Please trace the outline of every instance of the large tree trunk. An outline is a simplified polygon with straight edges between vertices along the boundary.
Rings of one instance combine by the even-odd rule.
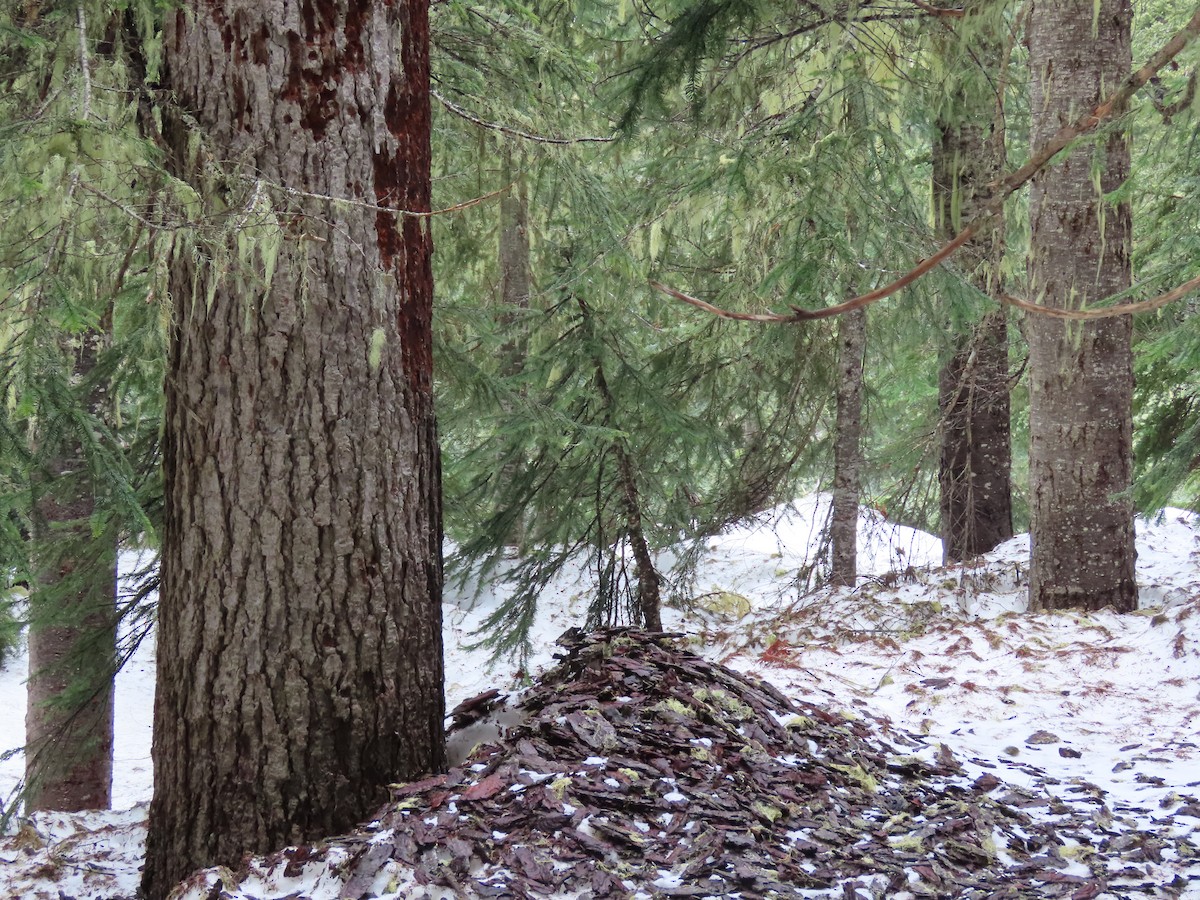
[[[989,313],[958,339],[956,348],[939,373],[940,453],[939,469],[940,521],[944,564],[983,554],[1012,536],[1011,441],[1007,317],[1002,309]],[[994,0],[972,0],[958,29],[957,39],[946,47],[947,95],[937,122],[932,152],[934,214],[938,232],[947,240],[975,215],[979,202],[989,196],[989,183],[1003,172],[1005,153],[1002,83],[1004,21]],[[967,279],[979,292],[993,297],[1002,292],[1000,271],[1005,249],[1003,221],[999,219],[958,254]]]
[[[83,444],[69,429],[56,438],[40,475],[34,481],[32,548],[33,575],[30,598],[28,702],[26,716],[26,808],[71,811],[106,808],[111,804],[115,649],[116,542],[110,534],[93,535],[94,491]],[[84,384],[95,366],[101,335],[88,331],[80,337],[77,348],[64,348],[75,357],[74,378]],[[95,391],[86,401],[93,415],[103,414],[104,393]]]
[[[834,445],[834,477],[830,526],[830,543],[831,549],[830,582],[836,585],[854,586],[857,578],[857,540],[861,485],[862,453],[862,421],[864,378],[864,359],[866,340],[866,309],[859,309],[840,317],[838,325],[838,381],[836,389],[836,419]]]
[[[444,767],[439,457],[432,399],[430,239],[427,220],[387,210],[429,210],[430,175],[427,2],[224,0],[169,14],[163,36],[167,73],[180,109],[167,128],[176,174],[194,185],[212,214],[225,210],[224,237],[192,248],[180,240],[169,264],[175,316],[167,385],[164,524],[154,748],[155,783],[143,886],[149,900],[160,900],[190,870],[348,829],[387,797],[384,785]],[[282,228],[273,275],[269,275],[270,231]]]
[[[1127,316],[1082,323],[1029,315],[1024,324],[1029,345],[1031,522],[1030,606],[1034,609],[1112,607],[1126,611],[1136,608],[1135,556],[1131,477],[1132,391],[1131,322]],[[1058,308],[1077,308],[1123,290],[1130,285],[1131,210],[1128,201],[1110,202],[1105,196],[1121,187],[1131,171],[1128,134],[1115,130],[1101,146],[1083,145],[1033,180],[1031,197],[1031,252],[1029,268],[1031,300]],[[1029,25],[1032,143],[1036,147],[1062,125],[1095,105],[1131,71],[1131,8],[1129,0],[1060,0],[1033,4]]]

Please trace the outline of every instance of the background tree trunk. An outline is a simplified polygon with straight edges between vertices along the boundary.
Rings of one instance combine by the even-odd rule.
[[[939,479],[943,564],[964,560],[988,552],[1013,535],[1011,473],[1011,444],[1007,317],[1003,310],[996,310],[981,319],[939,373],[940,449]]]
[[[503,155],[503,180],[515,183],[513,189],[502,197],[499,204],[500,226],[498,245],[498,258],[500,274],[500,308],[497,320],[508,336],[501,348],[501,375],[514,378],[523,371],[528,350],[528,320],[526,316],[530,303],[532,284],[528,211],[528,194],[519,156],[515,163],[512,147],[506,143]],[[498,475],[502,485],[527,479],[528,460],[516,456],[500,463]],[[526,514],[522,511],[514,516],[506,541],[509,546],[519,548],[524,544],[527,529]],[[502,407],[504,413],[511,413],[511,405],[506,403]]]
[[[116,541],[110,534],[92,534],[92,519],[95,508],[94,488],[83,444],[68,424],[61,434],[49,438],[54,445],[41,475],[35,478],[32,532],[33,581],[30,590],[29,673],[27,685],[26,752],[27,809],[72,811],[109,808],[111,801],[113,730],[113,684],[116,650]],[[63,349],[74,356],[73,376],[78,383],[86,383],[96,364],[101,335],[90,330],[78,338],[78,346]],[[92,415],[104,415],[104,391],[95,391],[85,400]]]
[[[1030,315],[1024,323],[1029,346],[1031,523],[1030,606],[1034,609],[1115,607],[1126,612],[1136,607],[1134,527],[1131,487],[1132,388],[1131,321],[1126,316],[1079,324]],[[1128,201],[1110,202],[1105,196],[1121,187],[1131,171],[1128,134],[1114,130],[1101,145],[1085,144],[1033,179],[1031,198],[1030,294],[1033,301],[1061,308],[1076,308],[1123,290],[1130,285],[1131,210]],[[1131,6],[1128,0],[1061,0],[1033,5],[1028,32],[1032,119],[1031,142],[1036,146],[1067,121],[1096,105],[1131,69]]]
[[[939,469],[940,527],[945,565],[985,553],[1012,536],[1011,440],[1007,316],[1002,307],[988,313],[957,341],[956,349],[939,373],[940,453]],[[932,146],[933,202],[937,231],[947,240],[975,215],[979,201],[988,197],[990,182],[1004,171],[1005,141],[1003,98],[1004,36],[1006,29],[1001,6],[992,0],[972,0],[946,51],[946,95]],[[1000,271],[1005,249],[1003,220],[998,220],[959,253],[959,262],[971,284],[986,295],[995,297],[1002,291]]]
[[[528,193],[522,168],[523,164],[520,156],[515,161],[512,148],[506,145],[503,158],[503,180],[515,183],[511,191],[502,196],[499,206],[500,220],[499,251],[501,316],[503,321],[510,326],[521,321],[521,313],[529,309],[532,279],[531,273],[528,204]],[[505,347],[510,350],[518,371],[526,343],[523,326]]]
[[[180,238],[169,265],[175,316],[167,386],[164,525],[154,748],[155,779],[143,889],[157,900],[191,870],[348,829],[386,799],[385,785],[445,766],[441,621],[441,524],[439,459],[432,399],[430,239],[427,220],[381,209],[429,210],[430,176],[427,1],[387,3],[225,0],[169,13],[163,38],[169,83],[182,110],[167,123],[175,173],[195,185],[213,219],[225,210],[223,236],[194,248]],[[335,204],[312,194],[355,200]]]
[[[617,465],[617,482],[615,486],[620,493],[619,505],[623,514],[622,529],[634,556],[637,590],[635,614],[640,625],[650,632],[663,631],[661,616],[661,592],[662,578],[654,564],[652,552],[644,532],[642,505],[638,488],[636,467],[624,438],[615,438],[610,446]],[[596,386],[605,410],[604,424],[607,429],[619,430],[616,401],[608,383],[600,350],[595,346],[592,351]],[[582,298],[576,298],[588,335],[593,335],[592,310]]]
[[[857,576],[857,531],[861,489],[862,449],[862,419],[864,380],[864,359],[866,340],[866,309],[859,309],[840,317],[838,323],[839,352],[836,397],[837,405],[834,452],[834,478],[830,527],[831,558],[830,580],[834,585],[854,586]]]

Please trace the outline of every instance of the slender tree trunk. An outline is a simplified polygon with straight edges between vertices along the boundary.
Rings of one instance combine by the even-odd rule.
[[[524,368],[528,346],[526,313],[529,308],[532,282],[528,225],[528,195],[519,165],[514,163],[512,148],[506,144],[503,159],[505,180],[517,182],[512,191],[501,199],[499,206],[500,224],[498,255],[500,274],[500,300],[499,323],[509,334],[502,347],[502,374],[507,377],[518,376]],[[500,468],[498,474],[501,485],[525,479],[527,464],[521,451],[517,449]],[[520,547],[525,541],[527,523],[523,511],[514,516],[506,541],[509,546]],[[511,412],[506,403],[504,413]]]
[[[638,586],[637,609],[643,627],[650,631],[662,631],[661,610],[661,576],[656,569],[643,526],[643,517],[634,462],[623,440],[617,439],[611,448],[617,464],[618,474],[618,488],[621,492],[620,504],[624,514],[624,530],[634,556]],[[598,353],[593,360],[597,388],[606,412],[604,425],[609,428],[618,428],[615,418],[616,404],[605,374],[602,361]],[[583,300],[579,298],[578,303],[587,329],[591,332],[591,309]]]
[[[968,333],[959,337],[956,349],[939,373],[940,452],[939,479],[943,560],[947,564],[985,553],[1012,536],[1011,444],[1007,317],[1002,308],[986,314]],[[1006,154],[1002,86],[1005,24],[996,0],[971,0],[952,44],[945,49],[946,93],[932,149],[934,211],[938,232],[949,240],[975,213],[980,200],[989,196],[989,183],[1003,171]],[[1001,293],[1000,272],[1005,249],[1003,221],[997,221],[960,251],[959,260],[970,283],[988,297]]]
[[[116,654],[115,641],[116,546],[110,535],[93,536],[94,490],[82,441],[69,432],[63,434],[34,485],[33,554],[34,580],[31,586],[26,727],[26,755],[27,809],[72,811],[109,808],[111,801],[113,730],[113,681]],[[85,383],[95,366],[101,335],[87,331],[69,351],[75,355],[74,378]],[[104,415],[104,393],[96,390],[86,401],[92,415]]]
[[[191,182],[210,207],[210,225],[224,208],[224,237],[194,247],[179,239],[169,265],[175,315],[167,383],[164,527],[153,760],[155,772],[143,889],[149,900],[159,900],[192,869],[347,830],[387,797],[385,786],[445,766],[441,622],[441,523],[439,458],[432,399],[430,239],[427,220],[388,211],[430,209],[428,2],[219,0],[168,14],[163,38],[167,77],[181,110],[167,124],[175,174]]]
[[[1137,607],[1131,474],[1132,388],[1131,322],[1127,316],[1082,323],[1029,315],[1024,324],[1029,345],[1031,524],[1030,606],[1034,609],[1114,607],[1125,612]],[[1029,268],[1031,300],[1058,308],[1077,308],[1128,288],[1130,284],[1131,209],[1128,201],[1111,202],[1107,197],[1123,185],[1130,172],[1129,134],[1116,130],[1100,146],[1083,145],[1033,180],[1031,197],[1031,252]],[[1063,124],[1093,106],[1131,71],[1131,8],[1129,0],[1060,0],[1033,4],[1028,31],[1033,145],[1037,145]]]
[[[855,586],[857,575],[857,540],[861,485],[862,453],[862,419],[864,380],[864,359],[866,340],[866,309],[860,309],[841,317],[838,322],[839,366],[836,400],[837,404],[834,453],[834,477],[830,531],[831,555],[830,580],[834,585]]]
[[[530,244],[528,227],[528,196],[524,178],[518,162],[514,162],[512,148],[506,148],[504,155],[504,179],[516,182],[512,191],[501,198],[500,205],[500,217],[499,258],[500,268],[502,316],[508,316],[508,324],[515,324],[520,321],[520,313],[529,308],[532,281],[530,259]],[[525,347],[524,333],[517,333],[509,344],[513,352],[510,356],[520,367]]]
[[[638,581],[638,607],[643,627],[649,631],[662,631],[661,610],[661,577],[656,568],[643,530],[641,507],[633,464],[623,445],[618,443],[615,448],[626,516],[626,529],[636,564],[636,574]]]

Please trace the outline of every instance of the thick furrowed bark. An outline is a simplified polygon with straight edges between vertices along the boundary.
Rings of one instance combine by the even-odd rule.
[[[168,125],[177,175],[193,183],[215,216],[225,212],[223,237],[178,243],[170,265],[176,319],[168,374],[165,455],[166,494],[154,741],[155,791],[150,816],[144,892],[156,900],[192,869],[349,829],[387,796],[383,785],[444,767],[441,635],[441,512],[437,437],[432,403],[430,242],[427,222],[388,210],[429,210],[428,6],[420,0],[394,3],[226,0],[170,14],[164,36],[168,77],[182,110]]]

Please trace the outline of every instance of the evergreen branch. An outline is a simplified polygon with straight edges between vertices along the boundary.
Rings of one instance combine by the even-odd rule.
[[[431,88],[429,93],[449,111],[480,127],[534,142],[555,145],[570,145],[584,143],[610,143],[616,140],[616,136],[604,137],[587,136],[574,138],[554,138],[523,131],[504,125],[485,121],[447,99],[436,90]]]
[[[486,202],[510,191],[518,183],[514,181],[499,189],[451,206],[431,211],[415,211],[385,206],[351,198],[343,198],[290,187],[255,178],[256,186],[264,184],[287,195],[323,200],[332,203],[351,206],[372,211],[390,213],[401,217],[418,218],[428,218],[457,212]],[[245,176],[245,180],[251,180],[250,176]]]
[[[254,180],[254,194],[244,209],[244,213],[235,227],[244,225],[257,201],[264,184],[284,194],[314,199],[366,209],[371,211],[391,213],[401,217],[426,218],[458,212],[485,202],[509,191],[516,185],[515,181],[497,190],[448,207],[431,211],[413,211],[379,205],[356,199],[338,197],[294,188],[246,176],[245,180]],[[151,222],[121,201],[91,184],[80,181],[78,186],[111,204],[142,226],[154,231],[175,230],[189,227],[191,223],[168,224]]]
[[[845,11],[840,11],[836,14],[824,15],[820,18],[806,22],[786,32],[740,41],[747,46],[730,61],[730,68],[734,68],[747,58],[758,51],[780,43],[784,43],[822,28],[845,20]],[[910,21],[916,18],[916,14],[909,12],[884,12],[886,13],[866,14],[854,19],[854,24],[865,24],[879,22],[897,22]],[[945,13],[955,12],[946,9]]]
[[[724,310],[651,280],[651,286],[675,298],[723,318],[766,323],[793,324],[803,321],[827,318],[863,308],[890,296],[917,280],[948,258],[978,233],[999,213],[1010,196],[1025,185],[1058,154],[1079,137],[1092,132],[1113,116],[1164,66],[1182,51],[1200,32],[1200,5],[1189,21],[1140,68],[1126,77],[1120,86],[1097,106],[1072,123],[1063,126],[1029,157],[1025,164],[997,182],[991,198],[977,215],[951,240],[900,278],[876,290],[832,306],[816,310],[794,308],[791,314],[748,314]],[[1145,302],[1164,305],[1177,298],[1170,291],[1169,299],[1156,298]],[[1128,314],[1136,304],[1121,307],[1121,312],[1102,310],[1107,315]],[[1047,308],[1031,304],[1040,313]],[[1184,294],[1195,286],[1188,282]]]
[[[677,299],[723,318],[742,321],[783,324],[793,324],[803,321],[827,318],[867,306],[894,294],[923,276],[948,258],[964,244],[972,238],[979,229],[994,213],[989,212],[973,221],[936,253],[923,261],[904,275],[887,285],[838,305],[818,310],[809,310],[793,307],[792,314],[759,313],[738,313],[722,309],[654,281],[650,282],[651,286]]]
[[[1094,320],[1154,311],[1180,299],[1200,288],[1200,276],[1196,276],[1173,289],[1148,300],[1100,309],[1065,309],[1049,307],[1007,295],[990,298],[1002,304],[1047,317],[1068,320]],[[725,310],[652,280],[650,286],[676,299],[694,306],[721,318],[732,320],[782,324],[790,324],[803,320],[821,318],[820,316],[800,316],[801,309],[790,315],[766,313],[743,313]],[[932,257],[891,285],[862,297],[870,297],[890,288],[900,289],[926,272],[930,263],[936,264],[936,257]]]

